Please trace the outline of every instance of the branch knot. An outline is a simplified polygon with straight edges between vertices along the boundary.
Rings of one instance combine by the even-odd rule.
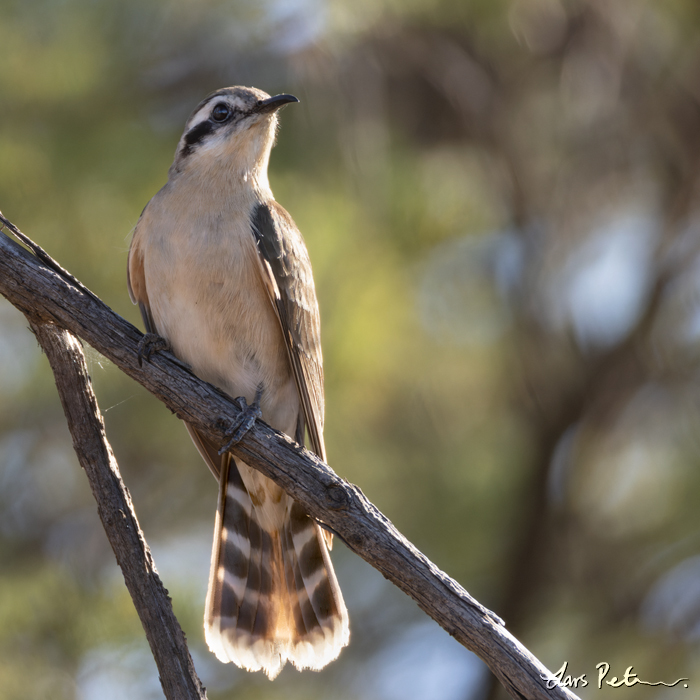
[[[326,500],[329,507],[334,510],[346,509],[349,503],[349,498],[345,489],[340,483],[331,483],[326,489]]]

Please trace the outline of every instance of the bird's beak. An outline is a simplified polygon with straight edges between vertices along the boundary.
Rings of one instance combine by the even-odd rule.
[[[280,94],[258,102],[254,110],[256,113],[269,113],[275,111],[289,103],[295,103],[299,102],[298,98],[290,94]]]

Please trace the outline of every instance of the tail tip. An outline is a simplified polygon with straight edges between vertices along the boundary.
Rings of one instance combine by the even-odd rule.
[[[312,641],[304,638],[296,642],[287,639],[274,641],[262,638],[254,639],[250,633],[235,630],[235,634],[221,633],[221,619],[215,618],[212,623],[205,625],[205,639],[210,649],[221,663],[231,663],[249,672],[262,671],[273,681],[288,661],[299,671],[306,670],[320,671],[339,656],[340,652],[349,642],[349,630],[347,616],[337,619],[332,635],[318,636]]]

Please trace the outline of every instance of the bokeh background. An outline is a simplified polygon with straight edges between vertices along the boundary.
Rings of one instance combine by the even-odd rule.
[[[119,313],[142,326],[125,288],[128,237],[145,203],[163,185],[185,118],[202,97],[223,85],[242,84],[298,95],[302,103],[285,109],[271,168],[272,190],[298,223],[310,249],[322,313],[327,395],[327,444],[331,467],[360,487],[422,551],[500,616],[549,668],[588,678],[583,698],[700,698],[700,9],[694,0],[183,0],[144,3],[138,0],[0,0],[0,209]],[[48,367],[22,315],[4,301],[0,304],[0,699],[149,700],[162,697],[156,670],[74,454]],[[89,347],[90,368],[114,450],[211,699],[493,700],[504,696],[485,667],[364,562],[337,543],[333,555],[351,616],[351,646],[321,674],[287,668],[276,682],[220,664],[206,649],[201,625],[217,486],[173,415]],[[647,682],[689,679],[687,686],[597,690],[597,663],[605,661],[618,678],[629,665]]]

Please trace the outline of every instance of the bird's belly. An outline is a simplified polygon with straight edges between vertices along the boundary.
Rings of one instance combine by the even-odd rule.
[[[244,396],[249,403],[253,401],[258,387],[262,389],[261,407],[264,420],[283,432],[294,435],[300,404],[279,322],[260,277],[256,259],[235,250],[222,251],[213,246],[197,258],[186,257],[171,259],[167,273],[146,271],[152,314],[158,332],[170,342],[176,356],[189,364],[197,376],[217,386],[233,397]],[[253,244],[252,253],[257,255]]]

